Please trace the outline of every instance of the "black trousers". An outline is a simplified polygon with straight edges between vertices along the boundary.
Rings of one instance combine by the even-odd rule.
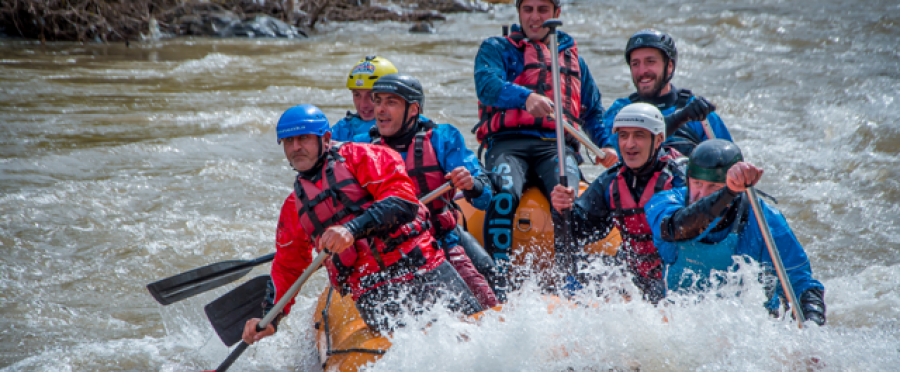
[[[356,306],[364,322],[372,329],[380,332],[394,329],[405,325],[401,318],[409,313],[417,317],[429,309],[438,301],[443,301],[450,310],[468,315],[482,311],[481,306],[464,281],[450,263],[446,261],[436,268],[422,275],[418,275],[410,281],[389,283],[368,291],[359,297]]]
[[[494,260],[498,271],[496,276],[500,282],[495,290],[499,301],[505,302],[505,293],[508,288],[510,258],[512,247],[513,222],[524,188],[528,185],[537,186],[549,198],[550,192],[559,182],[559,173],[558,152],[555,140],[546,140],[534,137],[501,137],[493,140],[491,147],[487,151],[485,163],[487,169],[491,170],[495,193],[485,216],[484,229],[484,247]],[[577,188],[580,178],[580,172],[576,155],[573,148],[566,146],[565,169],[568,179],[568,186]],[[559,224],[555,217],[554,225],[559,229]]]

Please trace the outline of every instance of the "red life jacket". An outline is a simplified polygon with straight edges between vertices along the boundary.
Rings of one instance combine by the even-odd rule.
[[[553,100],[552,79],[551,69],[552,57],[547,45],[529,40],[520,32],[514,32],[505,38],[523,53],[524,65],[522,73],[514,79],[513,83],[530,89]],[[492,107],[479,102],[479,121],[475,128],[478,141],[482,142],[486,138],[498,132],[519,129],[555,129],[555,120],[551,118],[535,118],[525,110],[519,109],[505,109]],[[559,53],[561,94],[564,115],[576,128],[583,123],[579,118],[581,110],[581,74],[577,51],[577,44]]]
[[[623,241],[622,249],[626,257],[627,264],[633,273],[653,279],[662,279],[661,258],[653,242],[652,231],[646,218],[644,207],[653,195],[658,192],[671,189],[674,176],[668,166],[664,167],[650,178],[638,202],[635,201],[623,175],[625,169],[624,164],[619,170],[615,179],[611,182],[609,198],[612,218],[620,232]],[[673,161],[676,157],[669,154],[658,159],[665,162]]]
[[[431,141],[434,131],[430,126],[423,130],[417,132],[409,146],[405,161],[407,172],[414,182],[417,196],[421,198],[429,192],[440,187],[447,182],[445,178],[446,173],[440,164]],[[452,189],[426,205],[429,211],[432,230],[432,235],[439,240],[455,228],[458,222],[456,211],[457,207],[451,203],[456,193],[456,188]],[[383,139],[379,138],[372,142],[378,145],[384,145]]]
[[[435,266],[434,259],[439,255],[428,242],[433,241],[428,233],[427,213],[422,205],[416,219],[398,228],[387,236],[356,240],[353,247],[346,249],[325,262],[332,284],[345,293],[352,292],[354,301],[367,291],[389,282],[410,280],[418,270],[424,272],[427,267]],[[373,202],[373,196],[363,188],[344,164],[345,159],[337,152],[341,144],[337,143],[328,153],[320,175],[313,180],[297,177],[294,187],[297,198],[296,206],[300,224],[312,239],[313,247],[318,246],[318,242],[325,230],[332,226],[345,223],[362,214]]]

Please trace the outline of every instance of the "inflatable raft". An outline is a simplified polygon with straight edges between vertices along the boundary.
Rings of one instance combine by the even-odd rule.
[[[356,371],[361,367],[380,358],[391,345],[390,341],[378,333],[370,330],[362,320],[350,296],[342,296],[329,286],[319,297],[314,316],[317,348],[324,372],[343,372]],[[512,260],[514,267],[533,267],[540,272],[547,272],[553,263],[553,228],[549,202],[537,188],[529,188],[524,192],[514,221],[513,252]],[[458,201],[463,211],[470,232],[483,244],[482,228],[484,219],[484,213],[476,209],[462,199]],[[614,255],[621,243],[621,237],[616,229],[606,238],[586,247],[587,253]],[[588,185],[581,183],[580,192],[584,192]]]

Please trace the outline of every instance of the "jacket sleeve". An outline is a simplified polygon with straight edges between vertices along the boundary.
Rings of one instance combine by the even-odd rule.
[[[438,160],[442,169],[447,173],[459,167],[465,167],[475,179],[475,187],[471,190],[467,190],[462,193],[473,206],[480,210],[486,210],[492,199],[492,189],[486,173],[476,155],[466,147],[462,134],[453,126],[449,124],[438,125],[434,132],[438,140],[432,139]]]
[[[765,212],[766,219],[792,287],[797,297],[811,288],[818,288],[824,290],[824,286],[817,280],[812,277],[812,269],[805,251],[792,231],[783,215],[776,209],[767,205],[764,201],[760,200],[761,207]],[[748,250],[749,255],[774,272],[774,264],[766,246],[758,223],[751,209],[748,223],[744,233],[748,235],[746,241],[749,246],[741,250]],[[779,302],[777,298],[773,298],[767,305],[770,309],[777,308]],[[784,297],[780,282],[775,284],[779,296]]]
[[[684,207],[686,203],[686,188],[675,188],[670,190],[661,192],[654,194],[645,206],[645,214],[649,225],[653,234],[653,242],[664,262],[671,264],[675,262],[678,256],[678,248],[674,243],[662,239],[660,232],[660,228],[663,220],[669,218],[678,210]]]
[[[577,198],[572,209],[572,217],[570,221],[573,236],[578,242],[580,246],[583,246],[599,240],[607,236],[613,227],[613,222],[609,212],[609,206],[605,193],[608,188],[608,177],[608,173],[604,173],[593,182],[586,191]],[[557,213],[555,209],[551,208],[553,213]]]
[[[287,198],[282,206],[279,220],[276,231],[276,252],[271,271],[271,277],[276,289],[276,303],[293,284],[312,262],[312,244],[308,236],[300,225],[297,215],[295,194],[292,192]],[[293,298],[284,308],[284,314],[288,314],[294,302]]]
[[[416,218],[420,204],[415,194],[415,187],[406,172],[404,163],[399,153],[386,147],[366,144],[345,144],[339,153],[347,159],[348,168],[358,181],[374,198],[374,203],[359,216],[343,225],[358,239],[388,234],[401,225],[411,222]]]
[[[707,115],[707,120],[717,139],[727,140],[733,142],[733,138],[731,137],[730,133],[719,116],[714,112]],[[685,124],[692,131],[698,134],[704,141],[708,139],[704,130],[701,122],[696,121],[692,121]]]
[[[700,238],[715,226],[739,195],[725,187],[688,205],[686,203],[670,215],[663,218],[658,225],[660,238],[665,241],[674,242],[689,241]]]
[[[505,62],[504,51],[519,53],[506,40],[500,37],[492,37],[485,40],[481,45],[475,59],[474,75],[477,94],[479,101],[489,106],[507,109],[512,108],[524,109],[526,100],[531,90],[511,82],[522,72],[521,62],[513,66],[507,66]]]
[[[341,119],[337,122],[331,127],[332,137],[333,140],[343,142],[348,142],[353,140],[353,129],[348,122],[347,117]]]
[[[584,123],[583,129],[591,139],[598,147],[602,147],[606,141],[609,132],[604,130],[604,123],[602,120],[604,111],[601,100],[601,94],[583,58],[579,57],[580,70],[582,71],[581,82],[581,106],[582,110],[580,116]]]

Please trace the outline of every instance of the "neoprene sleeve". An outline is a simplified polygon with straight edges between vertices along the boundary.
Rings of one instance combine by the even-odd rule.
[[[661,238],[665,241],[672,242],[685,241],[695,238],[703,233],[715,219],[723,215],[732,202],[739,194],[733,192],[725,187],[675,212],[672,216],[664,218],[661,223]]]
[[[484,191],[484,185],[488,183],[487,175],[484,173],[474,177],[474,187],[470,190],[463,190],[463,195],[471,204],[473,199],[475,199],[482,195]]]
[[[372,236],[385,235],[390,233],[400,226],[413,221],[417,215],[419,204],[408,201],[399,197],[392,196],[374,203],[360,215],[344,225],[353,235],[356,240]]]

